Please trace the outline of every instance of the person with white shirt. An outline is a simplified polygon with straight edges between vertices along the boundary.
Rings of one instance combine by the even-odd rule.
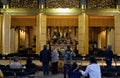
[[[95,57],[90,57],[90,64],[87,66],[85,71],[81,70],[80,71],[83,76],[89,76],[89,78],[101,78],[101,71],[99,63],[98,65],[96,60]]]

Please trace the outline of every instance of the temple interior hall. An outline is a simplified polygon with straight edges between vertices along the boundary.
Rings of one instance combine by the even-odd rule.
[[[73,58],[73,61],[75,61],[79,64],[83,66],[87,66],[89,63],[88,58],[91,56],[95,56],[97,60],[101,67],[105,67],[106,66],[105,61],[103,54],[106,49],[108,45],[112,45],[112,51],[116,58],[116,64],[113,60],[113,67],[117,67],[120,68],[120,36],[120,0],[0,0],[0,65],[4,65],[6,66],[11,63],[14,56],[18,56],[21,64],[25,64],[25,61],[27,57],[31,57],[32,58],[34,63],[40,66],[41,66],[41,62],[39,60],[39,56],[40,52],[45,44],[50,51],[52,47],[55,47],[57,51],[58,51],[60,56],[59,67],[60,72],[62,71],[63,67],[63,57],[64,51],[67,47],[69,45],[72,51],[76,52],[76,57]],[[120,77],[120,71],[117,71],[117,75],[119,75]]]

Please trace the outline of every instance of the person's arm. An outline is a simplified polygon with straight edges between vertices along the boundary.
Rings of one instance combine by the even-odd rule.
[[[72,51],[72,56],[75,57],[76,55],[76,53]]]
[[[79,70],[80,67],[78,66],[72,71],[75,72],[78,70]]]
[[[58,58],[60,56],[58,52],[59,51],[56,51],[57,53]]]
[[[116,66],[117,66],[116,57],[113,53],[113,58],[115,65]]]
[[[114,55],[112,50],[111,49],[111,54],[112,58],[114,61],[115,65],[118,65],[116,63],[116,59],[115,55]]]
[[[88,76],[89,72],[88,73],[89,68],[88,65],[85,71],[81,70],[80,71],[83,76]]]
[[[42,57],[41,59],[42,56],[40,51],[39,60],[42,61]]]

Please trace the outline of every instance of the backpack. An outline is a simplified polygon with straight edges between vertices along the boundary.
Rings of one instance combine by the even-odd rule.
[[[65,59],[67,60],[71,60],[72,58],[72,54],[70,50],[67,50],[65,53]]]

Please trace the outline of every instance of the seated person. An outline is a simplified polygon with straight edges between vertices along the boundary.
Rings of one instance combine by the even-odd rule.
[[[72,69],[73,67],[72,71],[75,72],[79,72],[80,66],[75,62],[73,62]]]
[[[72,73],[71,71],[69,72],[68,73],[69,78],[81,78],[82,75],[80,71],[79,73],[80,67],[76,62],[73,62],[72,69]]]
[[[29,56],[26,60],[25,68],[28,69],[30,69],[38,67],[37,65],[33,63],[31,58]]]
[[[10,67],[10,69],[21,69],[22,67],[22,65],[17,61],[19,60],[17,56],[14,56],[13,58],[13,62],[9,65]]]
[[[101,78],[101,71],[100,66],[101,65],[97,64],[97,59],[96,61],[95,57],[91,56],[93,57],[90,57],[89,61],[90,59],[90,64],[86,67],[85,71],[81,70],[80,71],[83,76],[89,76],[89,78]]]

